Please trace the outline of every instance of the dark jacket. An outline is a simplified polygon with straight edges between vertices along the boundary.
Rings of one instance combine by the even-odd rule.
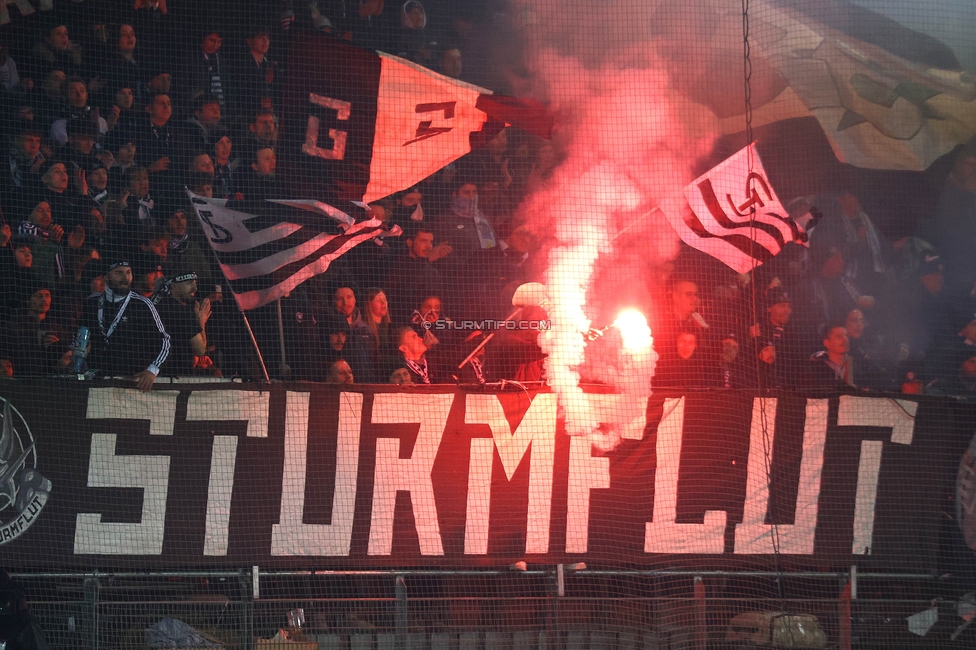
[[[388,289],[388,296],[392,318],[397,322],[406,322],[414,310],[419,308],[422,300],[426,297],[432,295],[442,296],[443,287],[440,274],[436,266],[423,258],[412,257],[405,253],[394,262],[382,286]]]
[[[90,331],[91,348],[88,359],[89,368],[103,371],[113,375],[131,375],[148,369],[157,373],[166,361],[170,352],[171,342],[162,320],[151,301],[134,292],[129,292],[127,296],[114,296],[120,300],[114,302],[109,289],[104,293],[94,293],[86,300],[80,324],[87,326]],[[123,306],[123,311],[113,331],[112,325]],[[101,306],[101,319],[98,313]]]
[[[249,51],[243,57],[234,63],[232,75],[235,92],[234,96],[237,114],[246,118],[253,118],[253,113],[261,108],[261,98],[270,98],[275,109],[279,108],[277,96],[280,84],[276,61],[267,55],[259,65],[255,60]]]
[[[751,354],[755,357],[767,346],[772,346],[775,350],[775,360],[772,364],[760,361],[758,365],[761,385],[766,388],[796,388],[798,383],[798,372],[806,355],[805,344],[798,330],[790,322],[781,328],[772,324],[767,317],[761,324],[759,337],[753,338]]]
[[[171,297],[164,297],[159,300],[156,308],[166,330],[170,334],[171,352],[161,374],[168,375],[191,375],[194,365],[194,354],[190,341],[202,331],[200,327],[192,304],[183,304]]]
[[[848,357],[848,363],[850,368],[851,384],[849,384],[835,372],[834,368],[828,364],[827,352],[821,351],[812,356],[805,369],[805,388],[812,390],[835,389],[835,390],[855,388],[856,377],[853,358]]]
[[[55,374],[58,360],[69,350],[70,339],[67,333],[49,317],[39,322],[24,311],[14,317],[4,325],[4,346],[8,353],[5,357],[13,364],[15,375],[19,377],[32,376],[42,376]],[[44,340],[50,333],[61,339],[52,345],[44,346]]]
[[[406,361],[401,353],[396,359],[393,369],[400,368],[406,368],[410,373],[412,382],[417,385],[434,384],[454,383],[453,377],[446,373],[443,361],[438,354],[429,350],[417,364],[411,364]],[[417,367],[421,368],[426,367],[427,381],[425,381],[423,376],[417,371]]]
[[[373,352],[377,347],[373,333],[368,327],[357,309],[354,313],[351,325],[341,314],[333,313],[329,314],[325,317],[321,327],[321,338],[324,342],[328,342],[331,333],[335,331],[345,331],[347,339],[342,349],[335,358],[344,358],[349,364],[356,378],[363,382],[366,378],[372,378],[375,371],[372,364]]]
[[[7,607],[0,608],[0,642],[6,641],[8,650],[48,650],[49,647],[39,625],[31,613],[26,597],[26,592],[23,587],[12,579],[6,571],[0,570],[0,602],[8,603]]]

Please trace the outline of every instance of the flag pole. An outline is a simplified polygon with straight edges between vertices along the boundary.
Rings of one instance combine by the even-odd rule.
[[[250,339],[254,347],[263,376],[265,382],[270,382],[270,377],[264,359],[249,321],[243,308],[238,300],[237,296],[231,288],[230,291],[241,315],[246,329]],[[186,192],[191,201],[191,208],[197,217],[197,222],[200,223],[200,216],[198,211],[192,204],[194,203],[193,199],[196,195],[184,186]],[[208,246],[211,257],[217,264],[219,270],[220,264],[215,251],[212,245]],[[221,268],[221,276],[226,279],[226,276]]]
[[[255,350],[265,382],[270,382],[269,374],[261,351],[258,345],[257,341],[245,312],[237,299],[236,294],[231,290],[235,303],[238,307],[247,331]]]
[[[279,371],[284,379],[290,378],[290,368],[287,363],[286,358],[284,333],[283,330],[283,320],[281,302],[279,297],[276,301],[278,332],[280,355]]]
[[[326,241],[338,240],[336,247],[329,255],[320,256],[313,265],[306,267],[306,271],[315,267],[312,274],[323,273],[332,261],[359,243],[376,237],[383,229],[381,222],[374,218],[356,223],[346,228],[343,235],[329,236]],[[239,234],[232,235],[224,226],[214,222],[214,214],[210,211],[201,211],[197,206],[204,205],[211,205],[205,198],[197,196],[187,189],[187,193],[199,222],[209,239],[211,252],[224,277],[230,280],[218,254],[214,244],[226,244]],[[242,294],[249,296],[246,302],[252,306],[263,306],[277,299],[277,315],[281,353],[280,371],[286,375],[291,373],[285,359],[285,351],[282,310],[279,297],[284,293],[282,281],[272,287],[263,289],[264,293],[250,300],[250,296],[254,292]],[[270,381],[268,370],[240,299],[242,298],[231,289],[232,293],[244,320],[246,328],[258,355],[265,381]],[[245,250],[253,249],[256,245],[245,235],[241,235]],[[213,203],[212,208],[226,210],[238,216],[229,219],[239,219],[241,213],[237,213],[232,209]],[[290,248],[285,251],[293,260],[300,254],[303,260],[306,254],[296,253],[297,248]],[[402,229],[396,226],[386,233],[394,236],[402,233]],[[208,235],[207,230],[212,231],[213,236]]]

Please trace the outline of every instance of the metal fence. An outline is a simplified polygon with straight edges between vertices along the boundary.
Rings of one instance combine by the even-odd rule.
[[[383,650],[406,647],[414,650],[577,649],[633,649],[754,647],[765,634],[768,647],[791,647],[788,642],[774,643],[767,630],[747,629],[732,619],[746,612],[777,612],[815,616],[829,648],[972,647],[976,637],[959,615],[956,601],[939,597],[948,592],[945,577],[919,575],[824,573],[649,571],[593,571],[559,566],[537,570],[482,571],[262,572],[255,569],[236,572],[108,573],[22,573],[15,576],[27,589],[34,610],[53,649],[103,650],[147,648],[144,629],[165,617],[180,619],[227,649],[275,648],[347,650]],[[305,645],[258,645],[286,626],[288,611],[303,608]],[[924,637],[910,632],[907,617],[925,611],[937,621]],[[834,589],[837,598],[795,597],[803,593],[826,593]]]

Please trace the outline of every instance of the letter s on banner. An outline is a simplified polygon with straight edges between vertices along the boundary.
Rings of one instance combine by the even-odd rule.
[[[333,141],[333,147],[329,149],[318,146],[320,123],[320,118],[314,115],[310,115],[307,122],[306,137],[302,149],[303,153],[328,160],[344,160],[348,132],[330,128],[328,135]],[[308,98],[312,104],[337,111],[337,121],[347,121],[351,114],[351,103],[310,93]]]
[[[87,486],[94,488],[141,488],[143,492],[142,510],[139,523],[102,522],[102,513],[77,513],[74,543],[74,554],[125,555],[158,555],[162,553],[165,526],[170,460],[167,455],[116,455],[117,434],[92,433]],[[86,418],[91,419],[127,419],[148,421],[149,435],[172,436],[173,432],[178,391],[156,391],[141,394],[131,388],[89,389]],[[132,431],[137,435],[142,431]]]
[[[140,488],[144,491],[141,515],[139,523],[102,522],[102,513],[77,513],[74,546],[74,554],[133,555],[161,555],[164,536],[170,460],[166,455],[116,455],[117,434],[92,433],[88,481],[88,488]]]

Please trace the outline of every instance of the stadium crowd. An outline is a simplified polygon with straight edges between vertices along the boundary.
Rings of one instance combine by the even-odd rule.
[[[0,95],[6,153],[0,171],[0,323],[0,369],[7,378],[76,373],[72,341],[80,325],[90,328],[89,369],[133,377],[147,389],[158,374],[260,377],[253,346],[233,299],[221,290],[221,276],[183,189],[234,202],[284,196],[275,161],[288,37],[296,28],[316,29],[367,48],[396,53],[449,76],[490,86],[486,40],[477,15],[409,1],[270,2],[247,11],[221,11],[221,3],[86,0],[55,2],[52,10],[6,17],[18,27],[0,34]],[[655,387],[837,389],[938,393],[976,397],[976,144],[960,150],[938,206],[913,236],[889,242],[847,187],[791,201],[789,215],[809,232],[809,247],[792,244],[752,273],[739,275],[686,247],[675,260],[647,269],[643,282],[659,359]],[[457,367],[491,331],[460,324],[503,318],[511,312],[517,286],[542,279],[551,235],[516,213],[523,196],[546,183],[560,157],[553,146],[510,128],[477,151],[439,171],[422,184],[371,205],[374,215],[405,234],[360,244],[279,302],[247,312],[270,377],[342,383],[476,383],[545,380],[544,359],[536,327],[502,331],[462,368]],[[516,319],[544,324],[544,307],[522,304]]]

